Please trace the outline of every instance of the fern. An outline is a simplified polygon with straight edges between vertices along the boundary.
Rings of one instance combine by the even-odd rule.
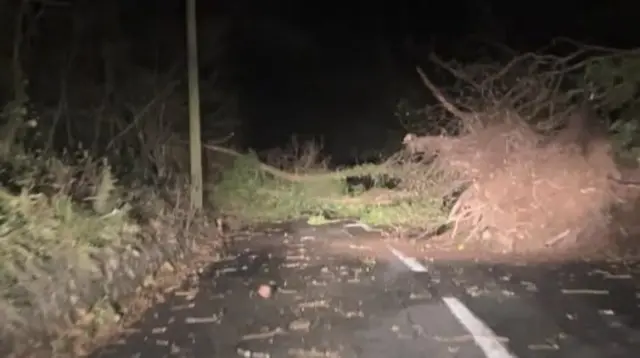
[[[94,211],[99,214],[105,214],[114,209],[114,197],[113,193],[116,187],[116,179],[113,177],[110,165],[105,161],[105,165],[101,168],[97,184],[94,193],[92,202]]]

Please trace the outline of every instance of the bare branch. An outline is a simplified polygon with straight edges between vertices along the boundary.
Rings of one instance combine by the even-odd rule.
[[[445,108],[448,111],[456,117],[462,120],[466,120],[470,118],[470,115],[461,111],[449,101],[446,98],[442,93],[428,78],[425,74],[420,67],[415,67],[423,83],[432,93],[436,98]]]
[[[135,116],[131,122],[128,126],[115,136],[110,141],[107,146],[107,150],[111,149],[115,144],[117,140],[126,134],[135,127],[154,106],[160,102],[160,100],[165,98],[172,93],[175,88],[180,82],[179,80],[169,82],[160,93],[160,94],[149,101]]]
[[[452,67],[448,65],[442,60],[433,53],[431,53],[429,57],[432,62],[443,68],[454,76],[468,83],[473,86],[476,90],[480,90],[481,86],[470,78],[467,74]]]
[[[210,140],[210,144],[217,145],[219,145],[226,142],[232,138],[235,134],[236,133],[232,132],[227,135],[227,136],[211,141]]]
[[[594,51],[610,53],[636,53],[640,52],[640,48],[629,51],[624,49],[608,47],[596,45],[591,45],[565,37],[560,37],[553,39],[552,44],[564,42],[587,51]]]

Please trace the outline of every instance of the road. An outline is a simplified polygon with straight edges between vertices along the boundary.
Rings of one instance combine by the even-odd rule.
[[[640,268],[601,263],[583,263],[536,266],[431,261],[424,257],[411,257],[401,244],[385,239],[365,226],[347,222],[318,226],[297,222],[241,236],[236,241],[238,256],[215,264],[165,297],[164,301],[151,308],[138,323],[111,344],[93,353],[92,358],[158,357],[340,357],[390,358],[437,357],[540,358],[637,357],[640,350]],[[274,296],[265,299],[255,293],[262,283],[274,287]]]

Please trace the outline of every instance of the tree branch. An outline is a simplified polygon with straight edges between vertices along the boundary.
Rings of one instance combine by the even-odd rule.
[[[448,111],[456,117],[461,120],[468,120],[471,115],[460,110],[449,101],[443,94],[428,78],[425,74],[420,67],[415,67],[423,83],[432,93],[436,98],[445,108]]]

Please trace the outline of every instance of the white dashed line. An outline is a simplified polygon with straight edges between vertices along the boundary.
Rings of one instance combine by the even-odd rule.
[[[454,297],[444,297],[443,300],[449,309],[459,322],[466,327],[473,337],[476,343],[488,358],[515,358],[500,342],[494,332],[481,320],[470,311],[461,301]]]
[[[477,345],[483,352],[487,358],[516,358],[500,342],[495,333],[465,305],[458,299],[454,297],[443,297],[444,302],[453,315],[467,330],[472,335],[474,340]],[[389,251],[403,263],[413,272],[428,272],[427,268],[414,258],[406,256],[401,252],[389,245]]]
[[[389,245],[388,247],[391,252],[403,263],[413,272],[427,272],[427,268],[424,266],[414,258],[406,256],[401,252]]]

